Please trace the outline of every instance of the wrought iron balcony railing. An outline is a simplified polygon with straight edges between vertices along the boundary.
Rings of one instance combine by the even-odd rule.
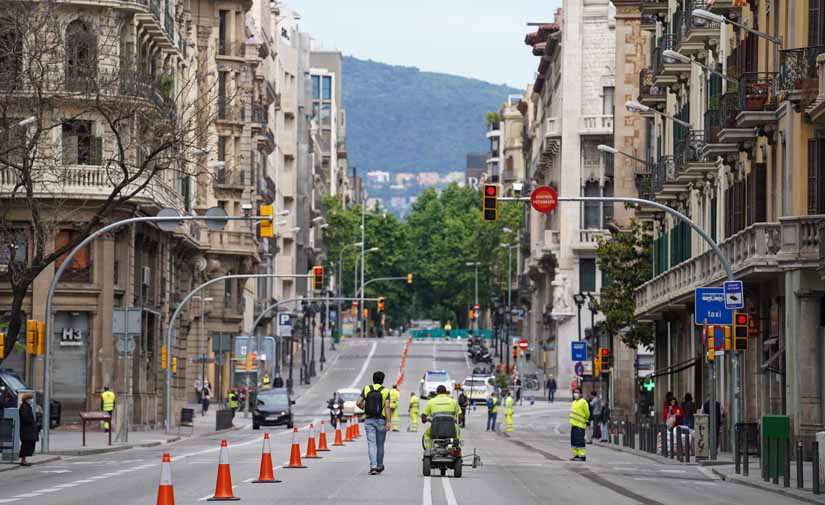
[[[773,72],[755,72],[743,74],[740,80],[739,91],[739,111],[770,111],[775,110],[777,106],[776,83],[777,74]]]
[[[721,97],[720,102],[720,120],[722,129],[729,128],[737,128],[737,116],[739,112],[739,99],[738,92],[728,92]]]
[[[639,98],[666,97],[667,93],[666,88],[655,85],[653,78],[654,76],[652,69],[645,68],[640,71],[639,80]]]
[[[674,151],[674,160],[676,172],[680,173],[687,170],[689,164],[703,161],[703,153],[705,142],[705,130],[690,130],[684,139],[675,142]]]
[[[779,90],[791,93],[791,101],[798,102],[804,108],[816,99],[818,92],[818,72],[817,57],[825,52],[825,46],[812,46],[810,47],[780,50],[780,64],[781,72],[779,76]]]
[[[707,110],[704,115],[704,140],[705,144],[715,144],[719,143],[718,136],[719,132],[721,129],[721,110]]]
[[[651,176],[651,190],[654,194],[661,191],[665,183],[672,182],[675,178],[676,173],[675,169],[674,158],[671,156],[664,156],[657,161],[656,165],[654,165]]]

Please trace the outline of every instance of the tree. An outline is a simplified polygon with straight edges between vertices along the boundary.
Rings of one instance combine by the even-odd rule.
[[[630,347],[635,348],[640,344],[649,345],[653,340],[653,333],[649,324],[638,323],[635,316],[635,290],[652,278],[652,233],[647,225],[631,220],[629,228],[624,230],[611,230],[609,238],[600,238],[596,250],[597,262],[607,281],[602,288],[600,298],[596,300],[596,308],[606,316],[603,326],[610,334],[621,333],[623,342]]]
[[[169,199],[169,186],[189,187],[189,178],[200,174],[193,151],[204,151],[195,144],[203,141],[211,116],[211,100],[188,100],[194,81],[184,81],[172,58],[164,60],[158,55],[138,57],[140,41],[130,40],[131,15],[108,11],[68,21],[56,1],[6,2],[0,15],[0,198],[5,202],[0,213],[0,268],[0,280],[10,283],[12,298],[4,349],[7,356],[20,335],[24,301],[34,280],[51,265],[62,261],[64,255],[138,197],[178,207],[182,201]]]

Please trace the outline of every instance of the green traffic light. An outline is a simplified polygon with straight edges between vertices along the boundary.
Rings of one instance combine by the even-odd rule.
[[[643,385],[643,386],[645,390],[649,392],[653,390],[655,387],[655,382],[651,380],[652,381],[646,382]]]

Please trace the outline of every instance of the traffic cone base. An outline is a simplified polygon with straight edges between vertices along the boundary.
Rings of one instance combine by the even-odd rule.
[[[298,427],[294,428],[293,437],[290,454],[290,460],[288,465],[283,467],[285,469],[291,469],[306,468],[306,466],[302,464],[300,451],[300,447],[297,441]]]
[[[239,501],[239,497],[234,496],[231,475],[229,460],[227,441],[222,439],[221,444],[219,463],[216,486],[215,495],[206,501]]]
[[[319,436],[319,443],[317,451],[320,452],[328,452],[332,451],[329,448],[327,444],[326,434],[325,432],[321,432]]]
[[[269,438],[269,434],[265,432],[262,454],[260,470],[258,479],[251,482],[256,483],[280,483],[280,480],[276,480],[274,476]]]
[[[307,442],[307,446],[306,453],[304,457],[306,459],[323,459],[317,454],[314,433],[314,425],[310,425],[310,432],[309,437]]]

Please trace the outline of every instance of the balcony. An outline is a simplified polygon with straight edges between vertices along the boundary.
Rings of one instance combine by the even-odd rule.
[[[245,42],[239,42],[220,40],[218,44],[218,58],[238,58],[243,59],[245,56]]]
[[[819,87],[817,99],[806,109],[806,112],[814,123],[825,123],[825,54],[817,56],[818,78]]]
[[[580,124],[579,133],[582,135],[612,135],[613,131],[613,116],[601,114],[602,115],[585,115],[580,118]]]
[[[653,197],[657,200],[672,200],[677,197],[672,194],[677,189],[676,182],[676,172],[674,160],[673,156],[662,156],[653,167],[651,175],[651,188]]]
[[[782,217],[779,223],[760,223],[754,224],[721,242],[718,246],[731,263],[736,278],[746,280],[751,275],[778,273],[791,264],[796,268],[811,268],[817,265],[820,257],[822,227],[825,216]],[[689,302],[693,297],[695,288],[720,284],[727,276],[715,252],[708,250],[674,267],[644,284],[635,291],[636,315],[641,318],[651,318],[669,306]]]
[[[226,97],[218,97],[216,105],[217,107],[216,121],[221,122],[242,123],[244,120],[243,108],[227,102]]]
[[[639,5],[641,13],[641,28],[644,30],[655,31],[658,23],[664,20],[667,15],[668,9],[668,0],[641,0]]]
[[[720,156],[724,156],[730,153],[738,151],[738,146],[735,144],[724,144],[719,139],[719,134],[722,129],[721,111],[718,109],[706,111],[704,117],[704,154],[707,160],[713,160]]]
[[[512,182],[516,180],[516,178],[515,173],[513,169],[504,169],[502,172],[502,181],[505,182]]]
[[[742,128],[755,127],[763,128],[768,124],[773,124],[777,121],[775,112],[778,102],[776,94],[776,73],[758,72],[760,73],[745,73],[740,80],[739,91],[739,113],[736,120],[738,127]]]
[[[500,137],[501,135],[501,127],[500,122],[489,122],[487,125],[487,131],[486,136],[487,138]]]
[[[684,139],[676,141],[674,149],[674,161],[676,169],[677,177],[680,181],[688,182],[703,179],[707,172],[716,170],[716,164],[713,162],[706,162],[704,151],[705,145],[705,130],[690,130]]]
[[[601,229],[578,229],[574,237],[574,241],[571,247],[573,250],[583,252],[590,252],[595,251],[598,245],[598,240],[609,235],[608,231]]]
[[[242,191],[246,188],[252,187],[254,184],[251,173],[247,171],[236,172],[228,169],[221,169],[216,172],[214,178],[214,184],[217,189],[234,189]]]
[[[738,150],[739,144],[751,142],[756,138],[756,130],[753,128],[739,128],[737,120],[739,113],[739,91],[731,91],[723,95],[720,100],[720,119],[721,127],[718,133],[717,138],[720,144],[736,145]]]
[[[690,15],[694,9],[707,9],[705,0],[686,0],[687,5],[682,18],[682,29],[680,51],[687,55],[705,51],[705,45],[715,45],[720,35],[720,24]]]
[[[562,133],[562,129],[561,118],[556,117],[546,118],[545,125],[545,129],[544,138],[550,138],[561,137]]]
[[[251,105],[252,117],[252,122],[255,123],[264,125],[268,123],[268,107],[259,103],[254,103]]]
[[[256,139],[259,148],[269,153],[273,152],[276,146],[274,134],[270,128],[266,127],[257,129],[256,135]]]
[[[258,241],[256,235],[253,231],[230,231],[226,230],[220,231],[209,230],[207,227],[200,230],[200,242],[204,248],[208,248],[207,252],[215,254],[220,254],[246,256],[257,258],[258,252]]]
[[[657,27],[658,23],[662,21],[663,16],[661,16],[655,12],[645,12],[643,11],[640,16],[640,26],[642,30],[655,32]]]
[[[141,0],[133,3],[138,3],[144,6],[148,4],[149,11],[137,12],[134,17],[139,29],[141,29],[155,41],[164,52],[176,52],[180,50],[175,42],[174,26],[172,14],[167,11],[165,16],[161,7],[161,0]]]
[[[691,71],[691,63],[684,63],[668,58],[663,55],[665,50],[675,50],[675,45],[679,36],[672,33],[666,33],[660,37],[654,51],[653,59],[655,66],[653,70],[654,74],[654,82],[658,85],[665,85],[677,83],[680,77],[689,75]]]
[[[780,66],[782,70],[779,78],[779,93],[784,93],[797,111],[805,110],[816,101],[819,91],[819,70],[818,57],[825,53],[825,46],[814,46],[803,48],[780,50]]]
[[[559,251],[561,246],[560,232],[556,230],[544,230],[542,246],[541,245],[542,250],[546,252],[548,251],[552,252]]]
[[[645,68],[640,71],[639,80],[639,102],[650,107],[656,107],[665,103],[667,98],[667,88],[658,86],[654,82],[654,75],[651,69]]]

